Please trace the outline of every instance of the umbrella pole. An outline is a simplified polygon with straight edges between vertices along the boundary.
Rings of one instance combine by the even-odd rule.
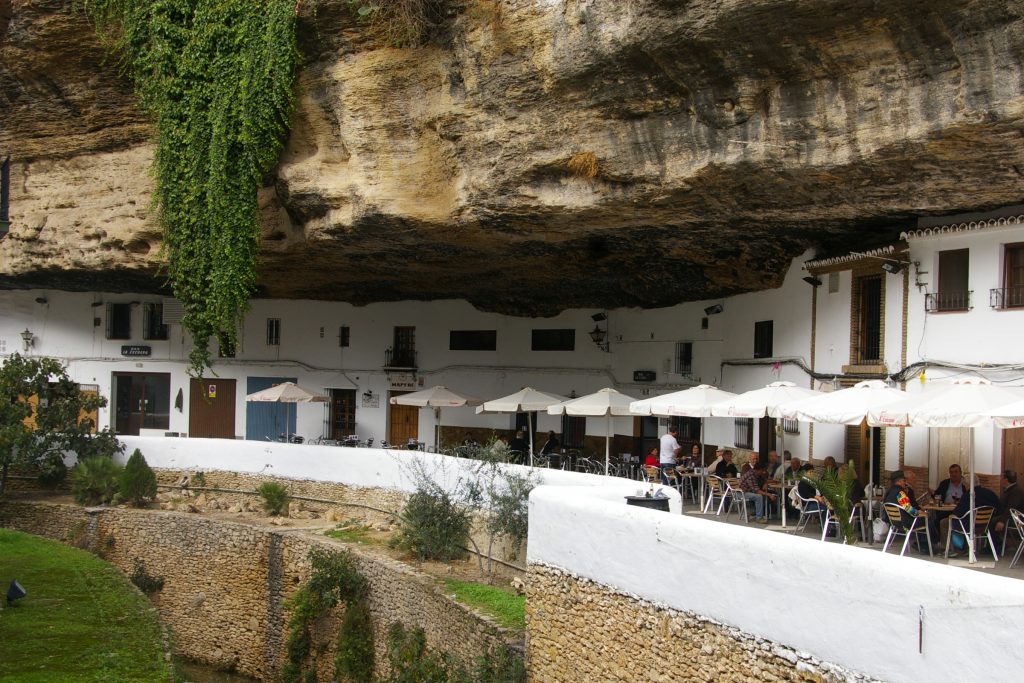
[[[779,502],[781,515],[781,527],[786,530],[787,522],[787,511],[786,481],[784,460],[785,450],[785,429],[783,429],[780,435],[780,445],[783,452],[781,460],[782,476],[780,479],[781,484],[780,489],[781,493]],[[792,467],[791,461],[789,466]]]
[[[530,450],[528,462],[529,466],[533,468],[534,446],[534,429],[532,421],[532,413],[527,411],[528,419],[528,428],[530,432],[529,437],[529,446]]]
[[[607,476],[609,472],[610,448],[610,438],[612,419],[610,413],[607,418],[606,431],[605,475]]]
[[[868,451],[869,461],[869,486],[872,492],[869,499],[868,512],[868,520],[869,526],[873,519],[874,493],[874,446],[873,433],[869,432],[869,447]],[[866,419],[860,424],[862,428],[866,426],[867,422]],[[872,543],[874,537],[871,533]]]
[[[700,440],[701,444],[700,461],[700,467],[701,473],[698,478],[699,496],[699,512],[703,513],[705,498],[705,479],[707,475],[705,469],[705,446],[704,417],[701,417],[700,430]]]
[[[974,472],[975,468],[974,437],[975,436],[974,429],[970,429],[969,466],[969,477],[970,487],[969,491],[970,505],[970,534],[968,539],[969,547],[969,564],[974,564],[977,562],[976,549],[976,524],[975,513],[976,499],[975,494],[976,484]],[[995,549],[991,548],[992,555],[995,555]]]

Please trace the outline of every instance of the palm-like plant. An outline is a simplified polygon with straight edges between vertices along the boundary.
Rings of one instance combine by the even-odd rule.
[[[855,543],[856,538],[851,520],[851,494],[854,488],[856,479],[853,468],[844,467],[841,473],[837,470],[827,470],[819,477],[812,476],[805,474],[799,478],[812,484],[827,502],[838,523],[844,542],[851,545]]]

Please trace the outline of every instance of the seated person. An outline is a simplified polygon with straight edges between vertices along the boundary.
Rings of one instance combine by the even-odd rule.
[[[901,470],[896,470],[890,476],[891,484],[884,497],[884,503],[896,504],[900,509],[901,524],[904,530],[909,530],[915,518],[920,517],[924,514],[917,508],[909,493],[905,473]],[[923,525],[917,528],[923,530]]]
[[[1005,470],[1002,475],[1003,494],[1001,498],[998,514],[994,519],[996,532],[1002,532],[1010,520],[1010,508],[1024,512],[1024,490],[1017,484],[1017,473],[1012,470]]]
[[[741,478],[739,485],[745,501],[753,500],[755,505],[755,523],[768,524],[766,502],[775,500],[776,496],[764,488],[767,478],[764,464],[758,463],[748,468]]]
[[[928,493],[939,499],[940,504],[957,504],[964,496],[969,489],[963,480],[961,468],[957,463],[949,466],[949,478],[942,480],[934,491],[929,489]]]
[[[708,467],[708,473],[714,474],[717,470],[718,465],[723,461],[725,449],[722,445],[716,448],[716,458],[712,461]]]
[[[781,464],[779,460],[779,456],[777,450],[770,450],[767,457],[766,470],[766,475],[771,479],[775,479],[779,476]]]
[[[814,484],[802,477],[814,474],[814,467],[809,463],[805,463],[799,468],[798,472],[801,477],[798,482],[797,487],[797,494],[803,499],[803,513],[818,513],[820,523],[824,525],[826,513],[828,508],[826,499],[821,496]]]
[[[721,462],[719,462],[715,470],[715,475],[724,478],[729,477],[734,478],[738,476],[738,471],[736,467],[732,462],[733,456],[733,451],[726,449],[723,454],[723,458]]]
[[[523,462],[523,455],[529,453],[529,445],[524,436],[524,432],[521,430],[517,430],[515,434],[514,438],[510,441],[508,447],[510,451],[517,455],[512,456],[519,462]]]
[[[786,481],[793,481],[797,476],[801,467],[799,459],[791,456],[790,451],[785,451],[786,455],[788,456],[785,461],[789,463],[784,472],[784,477]]]
[[[658,467],[660,463],[659,462],[659,448],[655,447],[652,447],[646,456],[644,461],[644,465],[648,467]]]
[[[550,455],[558,452],[560,444],[556,436],[555,432],[552,430],[548,432],[548,438],[542,446],[540,453],[544,455]]]

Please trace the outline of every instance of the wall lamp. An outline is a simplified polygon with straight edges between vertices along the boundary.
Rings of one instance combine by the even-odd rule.
[[[724,309],[723,305],[719,303],[708,307],[704,308],[704,313],[709,316],[722,313]]]
[[[885,261],[881,266],[882,269],[888,273],[892,274],[896,274],[902,271],[905,264],[899,262]]]
[[[374,397],[374,392],[370,389],[363,392],[362,397],[365,401],[372,401]]]
[[[599,325],[595,324],[595,328],[588,334],[594,342],[602,351],[607,352],[609,351],[609,345],[606,340],[607,336],[607,330],[600,328]]]
[[[32,332],[27,328],[20,334],[20,336],[23,342],[24,351],[27,352],[34,346],[34,337]]]
[[[42,297],[37,297],[33,300],[38,304],[43,305],[45,305],[48,303],[48,299],[45,297],[40,296]]]
[[[890,274],[896,274],[902,271],[905,266],[909,265],[909,262],[885,257],[878,256],[861,252],[850,252],[851,255],[879,260],[885,262],[880,266],[884,271]]]
[[[809,284],[813,287],[820,287],[823,283],[821,279],[815,276],[810,275],[802,278],[805,282]]]

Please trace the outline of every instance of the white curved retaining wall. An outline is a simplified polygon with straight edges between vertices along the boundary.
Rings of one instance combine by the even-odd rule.
[[[825,661],[887,681],[929,681],[949,679],[951,670],[970,680],[1015,681],[1020,679],[1019,642],[1024,629],[1024,581],[874,551],[708,520],[631,507],[587,489],[541,485],[531,493],[530,504],[528,562],[553,566],[628,594],[708,618],[807,653]],[[919,609],[923,608],[923,654],[918,652]]]
[[[221,471],[255,474],[284,479],[312,480],[338,483],[357,487],[390,489],[411,492],[416,488],[407,467],[417,459],[439,480],[445,478],[450,484],[472,468],[477,461],[417,451],[370,448],[358,448],[236,440],[120,436],[119,440],[126,445],[125,452],[118,459],[124,463],[136,447],[140,450],[151,467],[162,469]],[[602,492],[593,494],[621,501],[625,495],[633,495],[646,489],[642,483],[626,479],[551,469],[533,468],[544,483],[565,487],[598,487]],[[681,502],[677,490],[664,488],[670,500],[670,509],[677,514],[681,511]],[[526,472],[531,468],[518,465],[504,465],[503,467]]]

